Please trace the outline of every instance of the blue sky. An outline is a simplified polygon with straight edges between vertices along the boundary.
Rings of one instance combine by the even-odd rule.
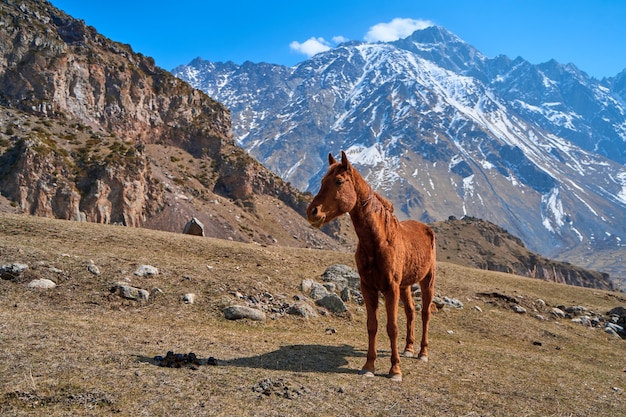
[[[405,35],[409,30],[428,24],[443,26],[490,58],[502,54],[514,58],[521,56],[535,65],[553,58],[563,64],[573,63],[580,69],[597,78],[616,75],[626,68],[626,0],[332,0],[301,1],[287,0],[221,0],[217,1],[197,0],[164,1],[129,0],[51,0],[52,4],[74,17],[82,20],[113,40],[131,45],[135,51],[154,58],[157,64],[168,71],[199,56],[210,61],[232,61],[240,65],[243,61],[266,62],[291,66],[306,59],[308,53],[334,46],[341,40],[373,40]]]

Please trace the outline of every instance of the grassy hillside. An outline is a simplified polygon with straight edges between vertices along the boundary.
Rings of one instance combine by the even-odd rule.
[[[464,309],[444,308],[434,315],[431,326],[430,363],[403,358],[404,381],[397,384],[384,377],[389,369],[389,344],[380,318],[378,377],[367,379],[356,375],[365,360],[366,340],[364,307],[349,301],[349,313],[339,317],[329,314],[309,319],[280,314],[268,315],[267,322],[225,320],[221,308],[238,301],[237,296],[269,300],[277,305],[293,303],[302,279],[317,279],[331,263],[354,265],[352,253],[265,246],[140,229],[0,214],[0,265],[19,262],[30,266],[18,279],[0,279],[0,416],[130,415],[171,416],[310,416],[469,415],[492,416],[614,416],[626,414],[626,341],[539,310],[550,320],[542,321],[534,317],[538,297],[550,307],[578,305],[603,313],[626,302],[623,294],[587,289],[439,263],[437,293],[463,301]],[[140,304],[109,292],[111,282],[124,281],[153,292],[150,301]],[[159,367],[153,358],[169,352],[197,354],[201,364],[176,368]],[[529,312],[517,315],[502,298],[484,295],[495,293],[515,297]],[[27,283],[36,278],[50,278],[59,285],[49,290],[29,289]],[[132,274],[141,263],[159,268],[157,276],[141,277]],[[196,293],[196,302],[188,305],[180,300],[185,293]],[[100,276],[87,271],[91,261],[100,269]],[[208,365],[210,356],[216,359],[217,366]]]

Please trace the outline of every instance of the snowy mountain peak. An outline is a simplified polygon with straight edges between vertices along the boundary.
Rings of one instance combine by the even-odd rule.
[[[248,63],[242,66],[198,62],[178,68],[173,72],[231,108],[234,134],[241,145],[264,164],[300,189],[315,191],[325,170],[327,153],[346,150],[372,186],[396,203],[398,215],[430,221],[469,215],[489,220],[520,236],[531,249],[549,255],[571,253],[578,248],[620,247],[626,243],[626,167],[626,116],[624,95],[626,75],[599,82],[573,66],[552,61],[536,66],[519,57],[513,60],[501,55],[491,60],[447,30],[437,26],[418,31],[404,39],[385,43],[348,42],[290,68]]]

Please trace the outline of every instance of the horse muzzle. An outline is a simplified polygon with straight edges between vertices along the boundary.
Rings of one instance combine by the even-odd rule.
[[[326,218],[325,214],[320,214],[319,211],[317,207],[313,207],[308,209],[307,212],[307,219],[312,226],[316,228],[320,228],[324,223]]]

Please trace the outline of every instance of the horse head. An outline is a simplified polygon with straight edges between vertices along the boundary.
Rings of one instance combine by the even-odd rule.
[[[352,210],[357,202],[357,194],[355,188],[354,175],[355,171],[347,158],[346,154],[342,150],[341,155],[341,161],[337,162],[330,152],[328,158],[329,164],[329,168],[322,180],[320,190],[307,209],[307,217],[310,224],[314,227],[318,228],[331,221],[339,216]]]

